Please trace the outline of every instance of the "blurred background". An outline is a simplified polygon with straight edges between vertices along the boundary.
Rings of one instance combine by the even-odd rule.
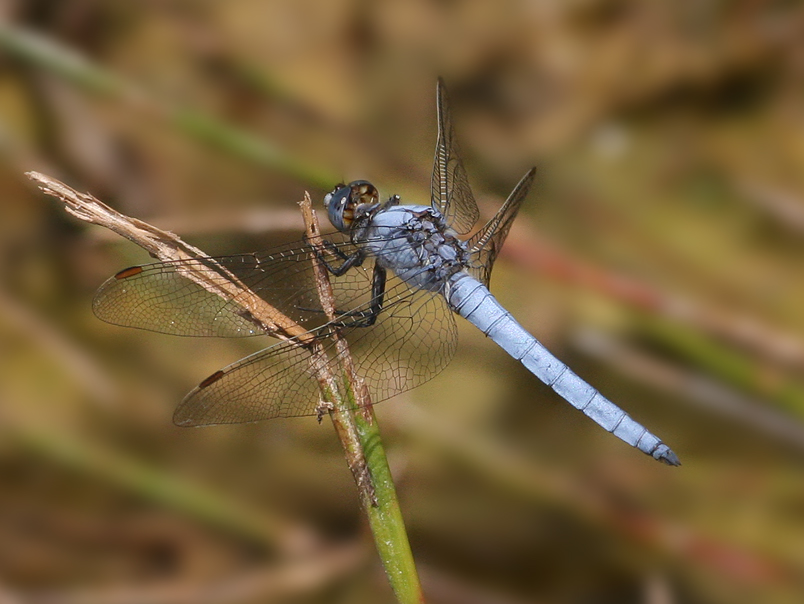
[[[528,199],[495,268],[491,288],[526,328],[600,390],[668,443],[684,462],[681,468],[666,468],[599,429],[467,324],[460,323],[461,344],[452,365],[428,385],[377,406],[425,592],[432,603],[790,603],[804,601],[804,7],[798,2],[761,0],[645,2],[627,0],[381,1],[2,0],[0,18],[0,603],[393,603],[332,426],[309,418],[200,429],[174,428],[172,409],[204,376],[271,342],[178,338],[104,325],[91,312],[92,293],[109,275],[150,258],[130,242],[74,220],[24,178],[25,170],[39,170],[186,239],[211,254],[265,249],[301,236],[296,203],[307,189],[317,202],[337,181],[365,178],[410,202],[426,203],[435,138],[435,80],[441,74],[448,84],[465,162],[484,217],[490,216],[528,167],[539,165],[538,189]]]

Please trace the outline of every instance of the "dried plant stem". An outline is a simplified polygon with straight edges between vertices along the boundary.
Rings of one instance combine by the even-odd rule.
[[[346,341],[335,331],[333,337],[338,362],[333,363],[321,344],[301,326],[253,292],[228,271],[200,250],[184,242],[175,235],[119,213],[90,195],[78,192],[56,180],[35,171],[26,175],[37,183],[42,191],[62,201],[69,213],[84,221],[106,227],[142,247],[161,261],[196,259],[204,262],[184,265],[178,269],[184,277],[226,300],[236,300],[266,334],[291,342],[309,352],[323,402],[321,408],[329,413],[345,451],[347,462],[356,481],[362,505],[368,517],[379,553],[397,599],[404,604],[421,603],[423,598],[394,486],[367,390],[355,371]],[[327,271],[317,256],[313,255],[319,298],[330,321],[335,317],[334,297]],[[318,224],[309,197],[306,193],[301,205],[309,239],[313,245],[322,245]]]

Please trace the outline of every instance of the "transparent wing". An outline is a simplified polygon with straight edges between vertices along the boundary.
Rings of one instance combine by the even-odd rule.
[[[344,327],[342,331],[347,339],[359,378],[366,382],[374,404],[413,388],[431,379],[443,370],[453,357],[457,343],[456,324],[442,296],[428,292],[412,290],[398,278],[393,277],[388,280],[383,309],[373,326],[367,327]],[[234,363],[206,379],[185,398],[175,412],[174,420],[178,425],[191,426],[258,421],[278,417],[289,417],[316,414],[320,396],[309,351],[290,342],[281,342]],[[330,358],[331,371],[337,377],[339,369],[332,341],[325,337],[330,326],[325,325],[315,330]],[[370,304],[357,307],[357,311],[369,311]]]
[[[180,426],[197,426],[218,424],[251,422],[278,417],[289,417],[314,414],[320,397],[317,380],[312,367],[310,351],[291,342],[283,341],[242,359],[209,376],[187,395],[175,410],[174,423]]]
[[[264,334],[248,317],[237,298],[225,299],[184,276],[189,270],[211,278],[235,278],[274,307],[302,325],[313,326],[325,322],[316,291],[311,258],[312,248],[304,241],[263,252],[157,263],[125,269],[105,282],[98,291],[93,302],[93,310],[100,319],[110,323],[175,335],[192,336],[241,337]],[[348,310],[365,302],[371,293],[372,265],[370,261],[361,266],[354,267],[341,277],[332,277],[338,309]],[[326,260],[336,265],[343,261],[335,250],[345,256],[355,252],[354,246],[341,237],[326,254]]]
[[[457,347],[457,330],[453,314],[441,294],[413,289],[397,277],[389,278],[383,310],[374,326],[367,328],[356,327],[349,330],[346,335],[351,350],[356,359],[358,377],[365,380],[375,403],[389,398],[425,383],[443,371],[452,359]]]
[[[443,80],[439,77],[437,85],[437,104],[438,136],[431,182],[431,205],[444,215],[449,226],[459,234],[465,234],[470,231],[479,218],[479,211],[469,185],[466,173],[460,155],[452,123],[446,90]]]
[[[522,178],[513,190],[506,201],[484,227],[466,242],[470,253],[469,272],[488,287],[494,262],[505,240],[522,203],[527,196],[536,174],[536,168],[531,168]]]

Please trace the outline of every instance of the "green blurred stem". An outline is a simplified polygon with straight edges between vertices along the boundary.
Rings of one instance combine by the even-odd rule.
[[[91,93],[111,98],[142,114],[172,124],[177,130],[227,154],[279,172],[319,189],[328,190],[339,180],[338,176],[291,155],[278,146],[234,127],[212,116],[188,108],[172,107],[156,99],[130,82],[96,65],[78,53],[38,34],[15,27],[8,23],[0,23],[0,48],[17,58],[49,72]]]
[[[317,167],[290,155],[278,147],[263,139],[252,136],[209,115],[189,109],[178,109],[173,111],[170,120],[179,130],[231,155],[272,169],[322,190],[328,190],[339,181],[339,177],[322,168]]]
[[[312,535],[300,527],[293,527],[285,521],[271,518],[263,513],[255,513],[232,501],[185,481],[172,474],[133,459],[113,450],[81,440],[72,439],[63,435],[15,425],[8,435],[29,451],[81,472],[94,476],[125,491],[175,510],[183,514],[269,547],[291,548],[302,540],[312,539]]]
[[[0,47],[13,56],[48,70],[54,74],[93,93],[111,96],[119,96],[125,92],[125,83],[108,72],[93,65],[81,55],[57,44],[51,40],[34,33],[17,28],[8,23],[0,23]]]
[[[780,372],[764,366],[736,351],[719,343],[695,330],[677,322],[641,312],[638,319],[640,330],[648,334],[662,345],[737,388],[743,391],[755,394],[800,417],[804,417],[804,385],[791,379]]]

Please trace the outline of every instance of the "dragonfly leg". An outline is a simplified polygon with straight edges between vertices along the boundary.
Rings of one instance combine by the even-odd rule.
[[[320,401],[316,408],[316,414],[317,420],[319,424],[321,423],[324,415],[335,409],[334,403],[327,401]]]
[[[336,322],[337,325],[343,327],[368,327],[373,326],[383,308],[384,297],[386,284],[387,271],[376,263],[374,266],[372,284],[372,295],[369,308],[365,310],[353,311],[348,311],[341,313],[339,318]],[[353,320],[344,321],[345,316]]]
[[[364,251],[358,250],[349,255],[346,254],[331,242],[327,240],[323,240],[324,245],[328,251],[341,260],[341,265],[335,266],[328,261],[321,252],[316,251],[318,258],[331,274],[337,277],[342,276],[350,269],[356,266],[360,266],[366,257]]]
[[[339,318],[332,324],[338,327],[370,327],[376,322],[378,315],[382,311],[387,277],[387,270],[375,264],[373,270],[371,297],[368,309],[360,310],[346,310],[334,309]],[[365,258],[365,254],[357,252],[351,255],[344,254],[329,242],[325,241],[332,247],[331,251],[344,260],[340,266],[335,267],[331,265],[320,255],[319,258],[328,270],[335,276],[342,276],[348,269],[361,264]],[[323,313],[323,309],[296,307],[300,310],[318,313]]]

